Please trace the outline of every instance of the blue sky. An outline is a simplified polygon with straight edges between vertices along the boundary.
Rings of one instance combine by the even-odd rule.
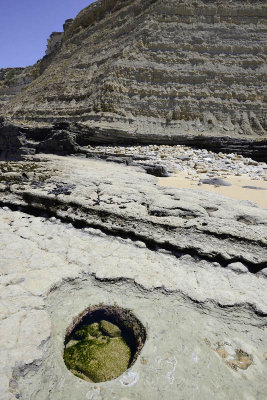
[[[69,18],[74,18],[79,12],[82,9],[94,1],[91,0],[0,0],[0,68],[15,67],[32,65],[45,54],[46,44],[46,40],[53,31],[62,31],[62,26],[65,20]]]

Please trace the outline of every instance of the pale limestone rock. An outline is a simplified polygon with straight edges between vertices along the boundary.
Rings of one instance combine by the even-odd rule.
[[[28,312],[24,319],[21,321],[17,343],[19,347],[22,346],[27,346],[38,347],[49,339],[51,332],[51,325],[49,316],[46,311],[40,310],[32,310],[34,311]]]
[[[244,273],[248,272],[248,268],[243,264],[240,262],[234,262],[236,263],[232,263],[228,264],[227,269],[229,269],[237,273]]]
[[[89,160],[39,155],[39,180],[47,174],[42,187],[38,187],[30,180],[24,184],[19,184],[15,192],[6,191],[0,194],[0,201],[12,207],[35,206],[35,213],[49,211],[57,220],[25,214],[21,211],[0,208],[0,232],[1,236],[0,257],[12,260],[14,267],[9,270],[1,263],[0,290],[0,334],[2,342],[0,354],[0,393],[4,400],[13,398],[47,400],[75,399],[79,400],[108,398],[112,392],[117,399],[140,397],[150,400],[173,399],[180,395],[186,398],[198,397],[204,400],[247,399],[265,400],[267,365],[263,355],[266,351],[267,338],[265,330],[267,310],[266,277],[262,268],[267,257],[265,243],[267,220],[266,210],[253,206],[247,202],[231,200],[218,195],[201,193],[197,190],[169,189],[156,186],[157,179],[136,168]],[[147,341],[137,361],[126,374],[107,384],[92,385],[77,378],[67,370],[62,357],[66,330],[76,316],[89,306],[101,303],[112,305],[117,304],[131,310],[147,328]],[[240,350],[253,356],[253,361],[246,370],[233,370],[218,353],[218,348],[228,352],[232,358]],[[52,193],[65,180],[72,185],[72,195]],[[246,273],[237,273],[230,269],[236,258],[249,267]],[[59,220],[65,217],[79,225],[73,226]],[[162,215],[152,215],[155,204]],[[123,204],[127,205],[127,210],[119,208]],[[16,269],[16,260],[22,264]]]
[[[175,0],[132,0],[126,1],[100,0],[83,9],[64,33],[52,36],[52,53],[18,76],[8,89],[5,84],[2,97],[16,93],[27,81],[31,83],[9,101],[3,101],[2,114],[29,126],[69,121],[80,122],[87,130],[85,137],[95,136],[99,140],[123,140],[128,137],[145,140],[149,137],[168,140],[171,136],[189,136],[193,133],[200,137],[204,135],[244,137],[251,136],[266,137],[263,106],[265,77],[263,72],[264,64],[265,25],[266,21],[264,1],[256,0],[245,2],[238,0],[223,0],[219,3],[188,0],[179,1]],[[64,146],[64,137],[59,146]],[[32,82],[32,75],[38,78]],[[75,134],[82,128],[74,130]]]

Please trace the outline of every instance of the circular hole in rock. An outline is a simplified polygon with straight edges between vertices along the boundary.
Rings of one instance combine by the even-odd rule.
[[[88,308],[82,313],[74,319],[73,323],[67,328],[64,346],[64,360],[67,367],[74,375],[89,382],[99,382],[108,381],[116,378],[134,364],[146,340],[146,330],[140,321],[134,316],[130,310],[121,308],[116,306],[94,306]]]

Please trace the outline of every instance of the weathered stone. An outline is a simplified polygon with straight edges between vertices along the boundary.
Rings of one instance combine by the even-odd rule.
[[[47,55],[34,66],[23,69],[0,70],[0,153],[0,160],[24,160],[0,163],[0,334],[1,338],[0,367],[0,399],[76,400],[127,399],[214,399],[266,400],[266,315],[267,215],[265,210],[248,201],[231,200],[216,194],[196,190],[158,187],[156,176],[166,176],[173,171],[189,172],[194,182],[220,184],[226,176],[248,174],[254,181],[266,175],[265,165],[233,153],[239,152],[265,162],[267,153],[266,124],[263,110],[264,6],[261,0],[219,2],[184,0],[101,0],[87,7],[72,21],[66,21],[63,33],[53,34],[48,43]],[[84,310],[105,306],[126,307],[145,325],[147,339],[141,353],[133,361],[132,347],[140,345],[138,337],[123,341],[129,325],[117,326],[101,317],[95,322],[82,326]],[[37,153],[76,154],[76,159]],[[106,148],[87,146],[107,143]],[[88,159],[94,157],[104,159],[110,163]],[[199,148],[168,146],[182,144]],[[213,154],[205,149],[229,153]],[[69,326],[80,326],[70,334]],[[139,143],[152,145],[144,149]]]
[[[223,264],[238,261],[247,265],[250,271],[256,272],[263,268],[266,261],[266,210],[251,206],[249,202],[224,198],[214,193],[207,193],[194,190],[173,189],[157,187],[155,178],[132,167],[110,163],[85,159],[44,156],[39,155],[37,159],[41,160],[34,180],[23,182],[10,193],[8,189],[0,194],[0,201],[3,206],[10,205],[10,201],[18,205],[28,205],[39,212],[53,210],[53,215],[58,218],[66,218],[72,221],[84,221],[86,225],[100,226],[110,232],[120,232],[149,244],[151,240],[154,246],[168,246],[175,251],[191,252],[200,257],[205,257],[212,261],[219,261]],[[64,243],[57,239],[52,242],[42,242],[43,247],[50,250],[59,248],[64,253]],[[36,282],[36,290],[45,290],[46,285],[44,281]],[[62,190],[62,183],[67,179],[68,183],[68,191]],[[211,204],[216,211],[208,213]],[[77,253],[69,256],[74,261]],[[43,184],[36,184],[36,179]],[[169,231],[164,228],[167,223]]]
[[[240,150],[262,160],[266,159],[266,126],[263,105],[263,90],[265,79],[263,71],[265,8],[262,0],[244,2],[237,0],[216,3],[188,0],[179,3],[175,0],[156,1],[152,0],[102,0],[93,3],[80,12],[73,22],[67,24],[65,32],[54,35],[46,56],[23,74],[19,74],[15,82],[28,82],[20,75],[36,78],[20,92],[1,107],[0,114],[31,129],[34,137],[36,127],[40,128],[45,124],[51,127],[54,123],[64,121],[75,123],[70,132],[79,132],[77,139],[79,146],[83,143],[152,143],[187,144],[231,152]],[[14,91],[18,91],[19,85],[14,82]],[[8,93],[5,85],[3,94]],[[213,42],[208,41],[212,35]]]
[[[228,264],[227,269],[229,269],[235,272],[240,273],[244,273],[248,272],[248,268],[243,264],[239,262],[235,262],[237,263],[232,263]]]
[[[175,398],[177,393],[190,396],[196,393],[191,381],[198,382],[197,393],[204,399],[213,394],[213,398],[220,400],[224,397],[235,398],[237,392],[240,397],[239,379],[233,381],[233,373],[242,376],[242,390],[261,400],[265,397],[265,376],[266,362],[263,356],[266,349],[265,331],[261,329],[265,324],[267,311],[266,288],[266,278],[250,273],[237,274],[211,262],[199,259],[188,254],[181,257],[170,252],[160,252],[134,246],[135,241],[109,236],[99,236],[99,230],[76,229],[71,225],[6,209],[0,212],[1,219],[0,228],[1,242],[0,257],[15,254],[26,260],[22,271],[1,276],[0,283],[0,294],[5,313],[0,324],[2,342],[1,355],[1,372],[5,378],[1,383],[1,392],[7,397],[10,389],[16,397],[45,399],[52,384],[51,400],[59,398],[93,398],[108,397],[111,391],[119,398],[140,395],[148,399]],[[73,318],[91,304],[120,304],[129,309],[145,324],[148,334],[147,341],[136,363],[125,373],[107,385],[99,383],[90,386],[91,379],[76,370],[68,371],[63,362],[62,353],[67,327],[73,322]],[[155,178],[120,165],[109,164],[103,172],[103,162],[99,170],[101,180],[116,176],[120,181],[120,187],[127,191],[122,172],[126,168],[125,178],[129,179],[129,172],[141,192],[153,185]],[[26,262],[36,254],[36,263],[41,249],[51,256],[48,263],[41,263],[37,272]],[[228,223],[232,218],[235,202],[229,200]],[[94,379],[113,378],[105,373],[97,374],[93,370]],[[218,344],[229,356],[223,359],[217,350]],[[90,337],[99,340],[91,333],[98,334],[98,323],[90,333]],[[88,193],[89,182],[83,174],[83,184]],[[92,161],[83,160],[86,164],[86,174],[92,176],[88,168]],[[73,251],[73,258],[68,260],[65,254]],[[16,315],[6,318],[5,314],[16,311]],[[217,381],[216,389],[211,386],[211,379]],[[100,162],[93,162],[95,173]],[[249,207],[246,212],[254,212],[258,209]],[[252,225],[247,232],[257,233]],[[55,240],[59,245],[48,248]],[[67,349],[75,349],[74,343]],[[260,210],[261,220],[265,213]],[[116,356],[121,353],[113,349]],[[53,255],[57,261],[53,265]],[[45,290],[40,290],[41,282]],[[38,305],[36,299],[43,300]],[[70,164],[70,170],[76,170]],[[99,355],[96,348],[94,355]],[[146,382],[154,382],[152,386]]]
[[[36,149],[38,151],[36,152],[46,153],[50,153],[63,154],[61,155],[76,153],[78,148],[77,145],[75,138],[76,140],[76,135],[71,133],[67,131],[60,130],[58,131],[52,132],[50,136],[45,140],[39,143]]]
[[[267,190],[266,188],[259,187],[255,186],[241,186],[244,188],[255,190]]]
[[[68,368],[73,371],[84,374],[86,376],[93,382],[101,382],[111,380],[119,376],[128,368],[130,360],[131,353],[130,349],[121,337],[111,337],[102,335],[104,336],[88,340],[84,339],[73,345],[66,348],[64,354],[64,360]]]
[[[231,186],[231,184],[227,182],[222,179],[218,178],[213,178],[211,179],[202,179],[201,178],[200,183],[205,184],[219,186]]]
[[[154,165],[148,166],[144,165],[143,167],[146,171],[149,174],[153,175],[157,177],[166,177],[170,176],[169,172],[167,170],[164,166],[158,165]]]
[[[110,337],[117,337],[121,336],[121,330],[115,325],[107,321],[103,320],[102,320],[99,325],[102,332]]]

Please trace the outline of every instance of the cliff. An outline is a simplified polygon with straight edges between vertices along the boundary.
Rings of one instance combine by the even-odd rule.
[[[178,142],[182,135],[247,138],[260,140],[266,138],[266,83],[264,45],[266,38],[266,6],[263,0],[235,0],[231,1],[187,0],[101,0],[85,8],[65,30],[61,43],[41,75],[3,106],[0,112],[4,117],[29,126],[51,125],[63,121],[78,123],[87,134],[87,140],[103,141],[121,139],[126,140]]]
[[[19,67],[17,68],[4,68],[0,69],[0,110],[3,105],[11,100],[21,89],[27,85],[33,80],[37,77],[35,76],[32,67]]]

